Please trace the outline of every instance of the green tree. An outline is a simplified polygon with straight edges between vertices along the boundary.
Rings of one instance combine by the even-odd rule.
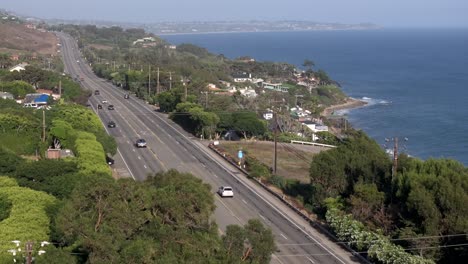
[[[246,138],[249,136],[261,136],[265,134],[266,130],[266,124],[257,117],[256,113],[252,112],[235,112],[232,114],[233,122],[233,126],[232,128],[241,133]]]
[[[238,226],[227,226],[226,233],[222,238],[224,247],[226,251],[227,261],[229,263],[244,263],[242,262],[265,264],[270,262],[272,253],[277,249],[274,242],[274,237],[270,229],[265,228],[263,224],[257,219],[251,219],[243,228]]]

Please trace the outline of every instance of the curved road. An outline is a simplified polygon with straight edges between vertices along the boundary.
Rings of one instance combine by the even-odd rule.
[[[220,185],[229,185],[233,187],[235,194],[235,198],[223,199],[215,195],[216,210],[213,216],[222,232],[230,224],[245,225],[249,219],[258,218],[273,231],[278,249],[272,257],[272,263],[358,263],[356,258],[313,228],[304,220],[270,194],[241,175],[236,169],[219,158],[213,157],[212,153],[203,145],[172,122],[163,114],[156,112],[154,107],[132,96],[128,99],[124,99],[125,92],[110,83],[95,76],[88,65],[84,63],[75,41],[68,35],[61,33],[56,33],[62,45],[62,54],[64,61],[65,71],[73,77],[78,76],[83,77],[82,86],[92,91],[99,90],[101,95],[93,95],[90,99],[91,106],[97,113],[105,125],[108,133],[115,137],[118,143],[118,153],[115,158],[116,162],[115,167],[122,174],[126,174],[136,180],[144,180],[149,174],[173,168],[183,172],[189,172],[211,185],[214,194]],[[147,142],[148,148],[135,148],[134,142],[139,138],[144,138]],[[106,123],[111,120],[117,124],[116,128],[107,128]],[[108,104],[113,104],[116,110],[107,110]],[[109,101],[107,105],[100,102],[104,99]],[[98,103],[103,105],[103,109],[97,109]]]

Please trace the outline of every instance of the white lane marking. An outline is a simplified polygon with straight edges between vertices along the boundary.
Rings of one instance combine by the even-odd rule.
[[[192,154],[193,159],[195,159],[197,158],[193,155]]]
[[[180,145],[181,144],[177,141],[176,140],[176,144]]]
[[[147,169],[147,167],[148,166],[144,165],[144,168]]]
[[[219,178],[215,173],[214,175],[213,173],[214,177]]]
[[[141,157],[140,156],[136,157],[140,160],[141,160]]]
[[[311,259],[309,257],[305,257],[313,264],[315,264],[315,262]]]
[[[280,259],[279,257],[274,254],[272,254],[280,264],[284,264],[283,263]]]
[[[127,140],[127,142],[126,140],[127,144],[130,144],[130,141]]]
[[[288,240],[288,238],[284,235],[281,233],[280,234],[284,239]]]
[[[131,149],[133,150],[134,153],[135,151],[135,149]]]
[[[246,205],[247,203],[243,198],[242,200]]]
[[[266,218],[260,214],[259,215],[265,222],[266,220]]]

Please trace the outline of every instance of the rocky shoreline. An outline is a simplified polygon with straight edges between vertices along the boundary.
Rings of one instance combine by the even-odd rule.
[[[362,107],[368,104],[367,102],[359,99],[351,98],[353,97],[348,97],[344,103],[336,105],[333,105],[326,108],[322,111],[321,116],[325,117],[334,115],[334,112],[338,110],[348,109],[352,109]]]

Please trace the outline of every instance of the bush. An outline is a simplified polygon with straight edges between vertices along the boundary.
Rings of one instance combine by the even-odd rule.
[[[334,202],[328,199],[328,209],[326,215],[327,222],[335,233],[340,241],[348,241],[349,245],[359,251],[367,251],[369,258],[373,261],[380,263],[413,263],[430,264],[435,263],[431,260],[413,255],[405,251],[405,249],[390,242],[388,238],[378,233],[370,231],[360,222],[353,219],[351,215],[346,214],[333,206]]]
[[[28,241],[41,241],[48,240],[50,231],[49,228],[50,220],[45,211],[46,207],[53,205],[56,201],[54,197],[42,192],[35,191],[27,188],[10,186],[6,187],[0,186],[0,194],[5,196],[11,201],[12,205],[9,217],[0,222],[0,263],[7,263],[11,262],[11,254],[7,252],[12,246],[11,240]],[[6,180],[2,179],[1,181],[11,184],[11,180]]]
[[[273,175],[269,178],[268,182],[281,189],[284,189],[286,185],[286,179],[285,181],[284,177],[277,175]]]

